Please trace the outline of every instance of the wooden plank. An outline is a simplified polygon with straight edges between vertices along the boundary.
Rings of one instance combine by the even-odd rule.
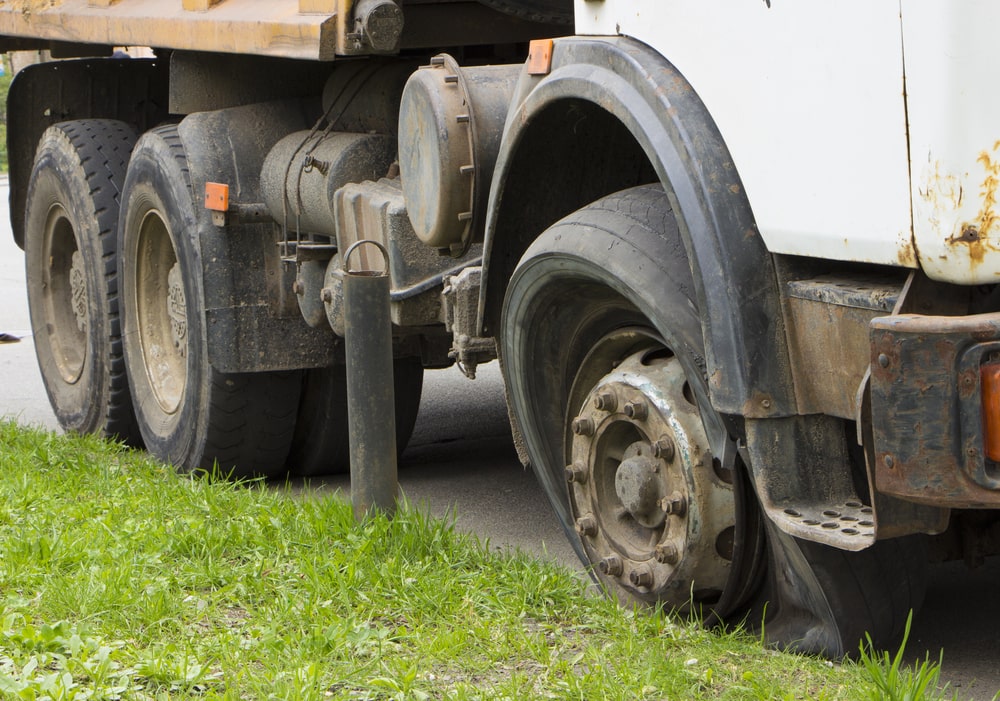
[[[137,46],[258,55],[317,60],[333,60],[336,46],[336,17],[324,14],[300,14],[298,0],[226,0],[198,12],[188,11],[182,3],[194,2],[211,3],[211,0],[66,0],[50,5],[48,0],[11,0],[0,5],[0,36],[120,46]]]
[[[223,0],[182,0],[182,6],[185,11],[199,11],[203,12],[220,3]]]

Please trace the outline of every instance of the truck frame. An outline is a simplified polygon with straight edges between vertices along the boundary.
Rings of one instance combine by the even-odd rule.
[[[922,600],[927,560],[965,558],[971,565],[998,551],[1000,469],[1000,221],[997,217],[1000,97],[980,86],[995,64],[989,39],[1000,11],[984,3],[625,0],[17,0],[0,7],[0,49],[48,49],[61,60],[28,66],[13,81],[7,105],[13,237],[25,252],[32,325],[45,388],[63,429],[119,438],[187,471],[219,469],[240,476],[341,472],[349,466],[342,253],[359,241],[378,241],[388,260],[360,251],[363,267],[389,276],[396,445],[402,451],[414,425],[424,370],[458,364],[471,379],[479,363],[500,360],[517,454],[534,470],[577,553],[608,592],[622,601],[704,612],[707,621],[760,620],[772,644],[835,657],[853,653],[867,632],[878,645],[891,645]],[[128,59],[113,52],[119,46],[153,47],[155,59]]]

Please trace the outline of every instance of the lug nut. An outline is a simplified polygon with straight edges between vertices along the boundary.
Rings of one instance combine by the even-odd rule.
[[[660,502],[660,506],[667,515],[682,516],[686,513],[686,500],[679,492],[675,492],[670,495],[662,498]]]
[[[579,484],[585,484],[587,480],[587,472],[585,467],[580,463],[574,463],[567,466],[565,471],[567,482]]]
[[[607,576],[614,577],[620,576],[623,572],[623,564],[621,559],[616,555],[612,555],[601,560],[598,564],[598,568],[601,573]]]
[[[632,570],[629,574],[629,581],[634,587],[641,588],[648,588],[652,587],[654,579],[651,571],[645,566]]]
[[[596,535],[597,531],[597,524],[595,519],[589,514],[578,519],[575,524],[575,531],[582,537],[592,537]]]
[[[612,412],[616,410],[617,406],[617,398],[614,392],[607,390],[598,393],[594,399],[594,405],[596,409],[603,411]]]
[[[675,446],[673,441],[668,435],[662,435],[653,445],[653,455],[658,459],[662,459],[668,462],[673,462],[675,455]]]
[[[644,421],[648,415],[648,408],[644,402],[632,401],[628,401],[625,405],[623,410],[626,416],[637,421]]]
[[[595,431],[595,426],[592,419],[584,417],[576,417],[572,423],[572,429],[575,435],[592,436]]]
[[[679,554],[676,546],[671,543],[663,543],[656,546],[655,553],[655,559],[662,564],[668,564],[675,565],[679,560]]]

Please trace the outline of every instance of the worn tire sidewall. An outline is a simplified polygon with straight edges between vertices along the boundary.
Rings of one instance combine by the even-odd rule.
[[[58,132],[47,132],[41,143],[29,184],[26,205],[26,225],[25,258],[29,312],[38,362],[50,403],[61,426],[67,430],[80,433],[94,432],[103,426],[103,408],[108,405],[111,393],[110,372],[107,362],[111,349],[109,310],[102,273],[104,269],[96,221],[92,214],[93,204],[84,172],[67,137]],[[35,232],[43,232],[51,209],[60,204],[73,228],[77,248],[82,255],[87,289],[87,347],[81,374],[74,383],[66,382],[59,373],[44,308],[42,271],[47,267],[45,243]]]
[[[512,276],[503,307],[499,350],[514,421],[524,440],[532,466],[552,501],[561,500],[566,504],[562,525],[585,565],[593,565],[583,556],[583,542],[574,530],[563,471],[565,466],[564,443],[566,439],[569,406],[561,407],[561,415],[535,408],[537,394],[531,369],[538,361],[534,352],[540,342],[532,337],[534,324],[550,312],[538,297],[553,285],[565,285],[567,280],[604,287],[616,294],[631,310],[622,305],[622,317],[613,322],[601,312],[598,323],[585,319],[575,327],[572,345],[586,347],[614,329],[630,326],[638,312],[680,360],[692,389],[700,398],[699,405],[708,406],[708,388],[704,376],[701,324],[693,302],[688,295],[690,275],[686,259],[673,255],[675,241],[653,230],[651,225],[611,210],[593,209],[611,198],[605,198],[554,223],[526,251]],[[670,210],[662,190],[639,192],[639,188],[612,196],[630,196]],[[629,590],[608,580],[609,591],[625,602],[637,601]],[[570,401],[573,382],[571,378],[560,401]],[[525,418],[535,423],[560,424],[557,433],[554,424],[542,428],[528,424]],[[550,368],[545,374],[557,377],[559,368]],[[587,352],[576,354],[581,362]]]
[[[119,276],[122,291],[124,352],[131,383],[132,396],[142,435],[148,450],[177,466],[190,469],[192,456],[201,456],[208,432],[208,418],[201,410],[209,405],[211,378],[203,313],[204,292],[201,277],[197,274],[202,268],[197,238],[198,222],[186,174],[182,172],[168,144],[155,134],[146,134],[136,146],[125,183],[119,238],[120,261]],[[138,258],[139,227],[145,215],[155,209],[166,224],[182,276],[187,314],[186,384],[176,411],[167,413],[156,399],[146,367],[140,337],[136,334],[139,327],[136,305],[136,262]]]

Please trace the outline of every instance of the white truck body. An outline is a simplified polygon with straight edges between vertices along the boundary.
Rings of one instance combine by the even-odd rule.
[[[999,96],[983,86],[997,70],[991,39],[1000,16],[1000,6],[986,2],[839,2],[835,3],[606,1],[576,0],[576,32],[585,35],[626,34],[649,44],[674,63],[697,91],[721,130],[744,184],[762,236],[771,252],[831,259],[923,268],[931,278],[961,284],[994,283],[1000,276],[1000,232],[993,211],[997,180]]]

